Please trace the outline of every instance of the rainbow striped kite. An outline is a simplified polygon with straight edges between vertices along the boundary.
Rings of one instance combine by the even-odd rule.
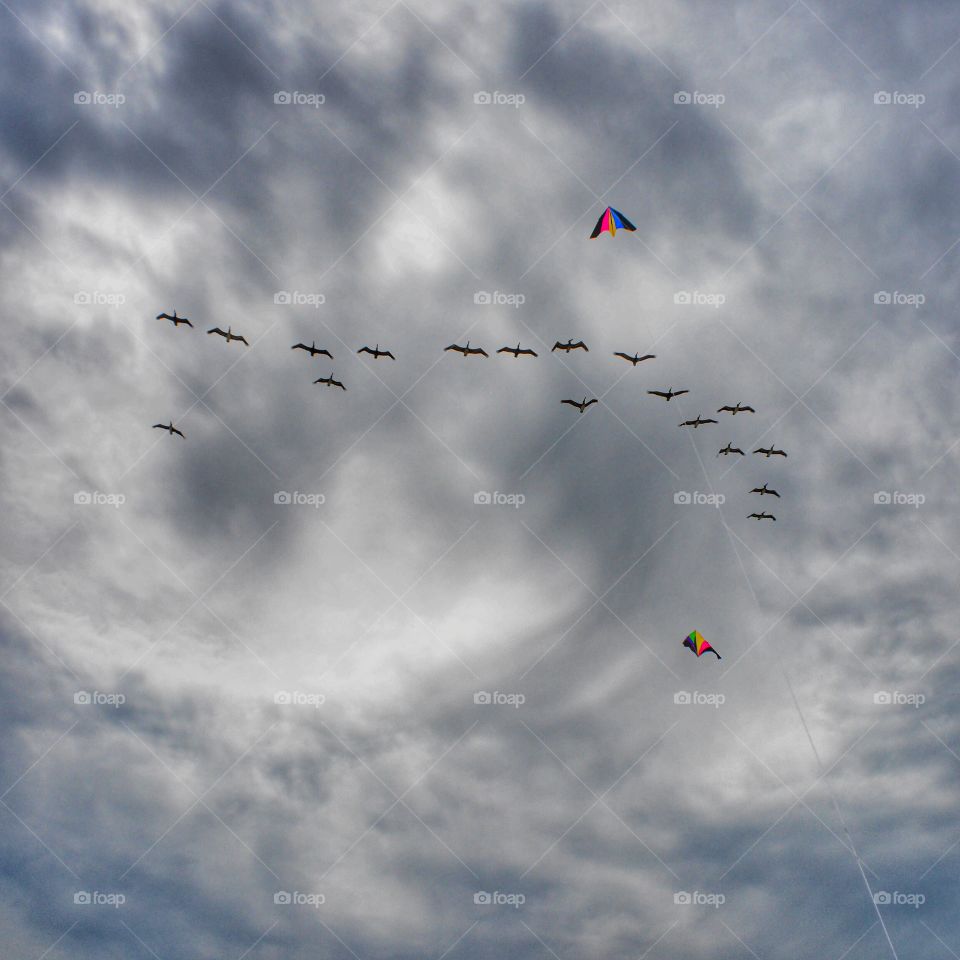
[[[718,660],[722,658],[707,640],[695,629],[685,638],[682,645],[690,649],[699,658],[703,653],[708,652],[714,653]]]
[[[597,238],[602,232],[607,231],[614,237],[618,228],[630,231],[635,231],[636,227],[621,213],[612,207],[607,207],[598,220],[596,225],[590,237],[592,239]]]

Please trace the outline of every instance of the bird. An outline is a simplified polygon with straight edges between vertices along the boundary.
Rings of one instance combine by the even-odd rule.
[[[763,454],[768,458],[773,455],[777,455],[786,458],[788,454],[784,451],[775,449],[771,446],[770,448],[759,448],[753,451],[754,455],[758,453]]]
[[[780,498],[779,494],[776,490],[769,489],[766,483],[760,488],[755,488],[750,491],[752,493],[757,493],[761,495],[765,495],[768,494]]]
[[[527,348],[521,350],[519,341],[516,348],[504,347],[496,351],[498,354],[503,353],[508,353],[512,354],[516,359],[521,355],[528,355],[536,358],[538,355],[534,350]]]
[[[635,367],[638,363],[646,360],[655,358],[657,356],[651,354],[640,356],[637,354],[631,356],[623,352],[616,352],[612,355],[622,358],[631,363]]]
[[[699,426],[710,423],[714,424],[719,422],[713,419],[702,419],[698,413],[697,419],[685,421],[679,425],[680,427],[691,426],[695,429]]]
[[[589,402],[585,396],[582,402],[566,399],[561,401],[562,404],[567,404],[577,408],[582,415],[585,409],[591,405],[599,401],[595,398],[589,400]]]
[[[444,349],[444,352],[451,351],[459,352],[465,357],[472,355],[481,355],[488,358],[488,355],[484,349],[479,347],[471,348],[470,343],[468,339],[466,346],[460,346],[453,343]]]
[[[723,406],[716,411],[719,412],[729,412],[734,416],[739,412],[748,412],[755,413],[755,410],[751,406],[743,405],[738,401],[736,405],[732,406],[729,405]]]
[[[342,382],[334,379],[332,374],[326,378],[320,378],[314,381],[315,384],[324,384],[328,386],[335,386],[340,388],[345,391],[347,389]]]
[[[367,346],[364,346],[357,351],[358,354],[363,353],[368,353],[376,359],[382,356],[386,356],[393,360],[396,359],[390,351],[380,351],[378,342],[373,350]]]
[[[324,355],[333,360],[332,354],[327,349],[316,348],[314,340],[310,346],[300,342],[292,346],[291,349],[301,349],[308,352],[312,357],[318,355]]]
[[[673,391],[672,387],[667,391],[648,390],[647,394],[658,396],[664,398],[668,403],[673,397],[689,393],[689,390],[683,389],[685,390]]]
[[[580,349],[589,352],[589,349],[582,340],[575,343],[571,338],[564,344],[558,341],[557,341],[550,352],[553,352],[559,349],[565,352],[569,352],[576,349]]]
[[[173,425],[171,419],[170,423],[165,425],[161,423],[155,424],[154,423],[153,428],[157,428],[167,430],[171,436],[176,434],[185,439],[185,435]]]
[[[776,517],[769,513],[763,512],[759,513],[754,513],[750,514],[747,518],[754,518],[759,520],[768,519],[776,522]]]
[[[726,456],[732,453],[736,453],[742,456],[746,455],[741,449],[732,447],[732,443],[728,443],[727,447],[721,448],[716,456],[719,457],[721,454]]]
[[[156,319],[164,319],[169,320],[173,323],[175,327],[181,324],[185,324],[193,328],[193,325],[189,319],[184,317],[178,317],[176,310],[172,316],[164,312],[156,316]]]
[[[244,336],[232,334],[232,328],[228,327],[228,331],[224,331],[218,326],[207,331],[208,334],[216,334],[222,336],[228,343],[232,340],[243,342],[245,345],[250,346]]]

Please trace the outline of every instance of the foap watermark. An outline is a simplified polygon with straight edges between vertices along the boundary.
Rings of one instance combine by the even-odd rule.
[[[511,906],[517,909],[525,903],[525,895],[518,893],[509,893],[498,891],[489,892],[485,891],[479,891],[474,893],[473,898],[474,905]]]
[[[516,709],[525,703],[526,699],[525,695],[521,693],[508,693],[497,691],[478,691],[473,694],[473,701],[475,705],[488,705],[511,706]]]
[[[325,503],[325,495],[318,493],[308,493],[297,491],[290,492],[286,491],[278,491],[274,493],[273,500],[275,504],[280,505],[305,506],[310,506],[316,509],[321,505]]]
[[[326,102],[324,94],[314,92],[310,93],[298,91],[278,91],[274,93],[273,100],[274,104],[279,105],[308,106],[317,109]]]
[[[885,105],[910,106],[916,109],[925,103],[926,99],[925,94],[915,93],[908,93],[896,91],[878,91],[874,93],[873,99],[874,105]]]
[[[118,108],[126,102],[126,98],[124,94],[120,93],[108,93],[100,91],[81,91],[74,92],[73,99],[74,104],[81,105],[108,106]]]
[[[674,93],[673,98],[674,104],[685,105],[690,105],[711,106],[717,109],[725,102],[726,98],[724,94],[720,93],[707,93],[696,90],[692,92],[684,91],[678,91]]]
[[[526,499],[525,495],[518,493],[506,493],[498,491],[478,491],[474,493],[474,505],[512,506],[517,509],[524,504]]]
[[[278,891],[274,893],[273,899],[274,905],[310,906],[316,909],[325,903],[325,895],[320,893],[308,893],[297,891]]]
[[[118,508],[124,504],[126,500],[125,494],[119,493],[109,493],[98,491],[76,491],[73,496],[73,501],[75,505],[110,506]]]
[[[496,290],[492,292],[484,291],[478,291],[474,293],[473,301],[475,305],[485,305],[510,306],[514,308],[518,308],[525,303],[526,299],[525,295],[521,293],[509,293]]]
[[[278,291],[274,294],[273,301],[277,305],[311,306],[316,308],[325,303],[326,298],[324,294],[317,292],[304,292],[296,291]]]
[[[299,691],[277,691],[274,695],[274,703],[278,705],[287,706],[308,706],[318,709],[325,703],[325,695],[318,693],[311,693]]]
[[[126,298],[123,293],[94,290],[92,291],[78,291],[74,293],[73,300],[75,305],[84,306],[99,306],[118,307],[126,303]]]
[[[73,904],[78,905],[111,906],[117,908],[126,902],[126,896],[122,893],[116,892],[112,893],[97,891],[76,891],[73,895]]]
[[[898,491],[889,492],[887,491],[876,491],[873,496],[874,505],[913,506],[916,510],[920,506],[925,503],[926,498],[924,494],[920,493],[909,493]]]
[[[725,503],[726,498],[724,494],[710,494],[697,491],[690,492],[686,491],[679,491],[674,493],[673,498],[675,504],[680,505],[699,505],[712,506],[718,508]]]
[[[73,696],[74,705],[112,706],[117,709],[126,702],[126,698],[124,694],[120,693],[108,693],[94,690],[96,691],[76,691]]]
[[[717,309],[726,302],[726,298],[725,294],[716,292],[711,293],[696,290],[692,291],[678,291],[674,293],[673,301],[675,305],[711,306]]]
[[[879,906],[891,905],[900,906],[911,906],[917,909],[924,904],[926,899],[924,894],[920,893],[907,893],[896,891],[892,892],[884,891],[878,891],[873,896],[874,902]]]
[[[921,693],[910,693],[894,690],[896,691],[878,691],[873,694],[874,705],[912,706],[917,709],[926,702],[926,696]]]
[[[886,291],[878,291],[874,293],[873,300],[875,305],[911,306],[917,309],[924,304],[926,299],[924,293],[907,293],[896,290],[892,292]]]
[[[494,92],[482,91],[475,92],[473,96],[474,105],[512,106],[517,109],[526,102],[526,97],[521,93],[508,93],[495,90]]]
[[[720,693],[708,693],[697,691],[678,691],[674,693],[673,701],[677,705],[688,705],[711,706],[717,709],[726,702],[726,698],[724,694]]]
[[[709,893],[698,891],[689,892],[685,891],[680,891],[673,894],[674,905],[683,905],[712,906],[716,909],[726,902],[725,894],[717,893]]]

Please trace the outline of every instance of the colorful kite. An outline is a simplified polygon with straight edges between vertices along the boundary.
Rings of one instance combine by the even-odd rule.
[[[607,207],[598,220],[590,238],[597,238],[601,232],[607,231],[614,237],[618,228],[633,232],[636,228],[623,214],[611,207]]]
[[[698,631],[694,630],[685,638],[682,645],[690,649],[699,658],[703,653],[708,652],[714,653],[718,660],[722,658],[705,638]]]

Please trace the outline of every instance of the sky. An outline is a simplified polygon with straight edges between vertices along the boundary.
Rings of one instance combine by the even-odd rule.
[[[2,2],[0,175],[0,298],[6,335],[0,363],[0,644],[0,820],[3,956],[21,960],[111,958],[664,960],[944,958],[959,956],[958,519],[957,268],[960,263],[960,11],[952,3],[388,1]],[[608,203],[638,228],[588,239]],[[723,656],[696,658],[680,644],[696,628]],[[468,341],[490,355],[464,357],[443,348]],[[329,350],[333,359],[290,350],[299,341]],[[249,346],[206,333],[216,326],[245,336]],[[357,354],[364,344],[392,351],[396,360]],[[656,354],[634,368],[613,352]],[[647,390],[689,389],[667,404]],[[599,399],[582,414],[561,400]],[[175,309],[192,327],[154,319]],[[518,343],[537,358],[495,353]],[[572,337],[589,351],[551,351]],[[719,423],[677,429],[698,414]],[[755,413],[716,413],[741,402]]]

